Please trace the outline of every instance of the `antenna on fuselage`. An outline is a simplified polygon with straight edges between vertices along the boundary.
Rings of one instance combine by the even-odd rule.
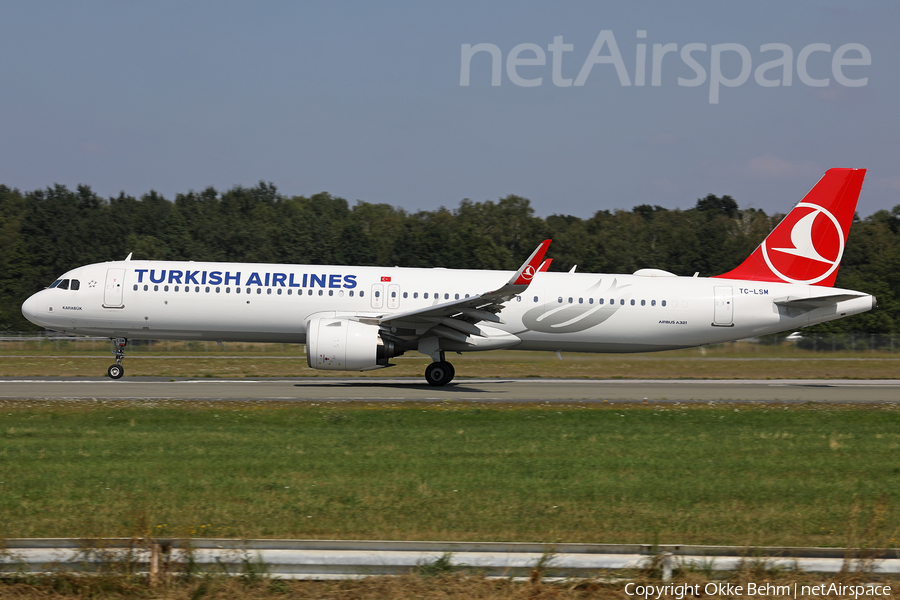
[[[130,261],[132,257],[133,253],[134,252],[130,252],[124,260],[126,261]]]

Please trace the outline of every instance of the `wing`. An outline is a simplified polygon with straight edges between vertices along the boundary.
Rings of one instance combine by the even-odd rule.
[[[540,266],[551,241],[549,239],[542,242],[508,281],[498,289],[469,297],[408,312],[388,315],[377,319],[377,323],[382,326],[382,331],[402,334],[397,337],[407,342],[413,339],[431,335],[465,344],[469,336],[486,337],[477,324],[484,321],[491,323],[504,323],[497,314],[501,311],[505,303],[527,289]]]

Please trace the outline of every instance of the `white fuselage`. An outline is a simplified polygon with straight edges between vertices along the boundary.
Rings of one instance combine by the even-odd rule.
[[[52,288],[33,294],[21,308],[28,319],[47,328],[75,334],[131,338],[305,343],[307,320],[313,316],[382,317],[444,303],[499,288],[510,276],[510,272],[471,270],[195,262],[118,261],[78,267],[60,278],[79,281],[79,290]],[[469,351],[502,347],[529,350],[596,352],[638,352],[698,346],[799,328],[872,309],[874,297],[862,295],[808,311],[776,305],[776,299],[814,297],[824,290],[835,294],[842,290],[797,284],[754,282],[714,278],[678,277],[655,272],[632,275],[540,272],[525,292],[508,302],[499,315],[503,324],[488,323],[498,343],[474,344]]]

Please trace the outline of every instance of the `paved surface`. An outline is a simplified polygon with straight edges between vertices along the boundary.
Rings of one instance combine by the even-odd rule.
[[[645,400],[660,402],[848,402],[861,403],[900,402],[900,380],[614,380],[512,379],[459,379],[444,387],[431,387],[418,378],[323,378],[203,380],[134,377],[115,381],[104,378],[67,379],[63,378],[0,378],[0,399],[113,399],[351,401],[395,402],[406,401],[551,402],[641,402]]]

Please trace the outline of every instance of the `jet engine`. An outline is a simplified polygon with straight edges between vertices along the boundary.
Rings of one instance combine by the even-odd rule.
[[[345,318],[312,318],[307,323],[307,339],[306,346],[308,366],[315,369],[349,371],[361,371],[378,369],[390,366],[389,359],[402,353],[402,351],[396,352],[392,341],[382,339],[378,325],[367,324]]]

